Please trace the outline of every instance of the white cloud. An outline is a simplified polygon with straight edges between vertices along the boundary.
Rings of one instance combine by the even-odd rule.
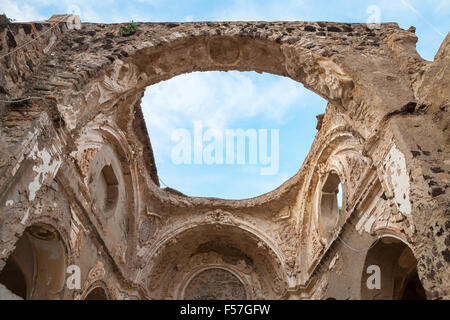
[[[48,18],[43,16],[39,14],[37,9],[33,6],[26,3],[21,3],[16,1],[6,0],[0,0],[0,13],[4,13],[10,18],[12,18],[20,22],[37,21],[44,20]]]
[[[446,16],[450,15],[450,1],[448,0],[441,0],[437,5],[434,10],[437,14],[442,15],[446,15]]]
[[[151,5],[155,5],[160,4],[160,1],[158,0],[137,0],[138,2],[147,4]]]
[[[132,12],[131,8],[127,8],[122,6],[117,6],[117,2],[112,0],[93,1],[89,0],[37,0],[33,1],[15,0],[0,0],[0,11],[3,11],[10,17],[23,22],[27,21],[46,20],[53,14],[61,14],[68,13],[79,14],[82,22],[99,22],[103,23],[120,22],[125,22],[129,21],[135,17],[140,17],[144,21],[149,21],[149,16],[145,17],[142,12]],[[42,12],[50,12],[46,15],[43,15]]]
[[[250,73],[232,72],[198,72],[178,76],[167,81],[148,87],[142,102],[142,108],[152,142],[158,154],[170,155],[171,139],[172,132],[178,128],[185,128],[191,132],[194,121],[198,120],[202,121],[204,128],[213,128],[218,130],[231,129],[236,129],[235,122],[244,119],[259,118],[277,125],[282,125],[290,109],[303,107],[301,99],[314,94],[306,89],[299,83],[287,78],[271,76],[266,80],[256,83]]]
[[[193,15],[189,15],[185,17],[181,20],[184,22],[192,22],[194,21],[194,17]]]
[[[262,2],[254,1],[247,1],[235,0],[230,6],[213,13],[214,20],[225,21],[261,21],[278,20],[282,21],[295,20],[302,20],[301,15],[305,12],[309,12],[312,5],[308,3],[308,0],[286,0],[281,3],[278,1],[266,1]]]

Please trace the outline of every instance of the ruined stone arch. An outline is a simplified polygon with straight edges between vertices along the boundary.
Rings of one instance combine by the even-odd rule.
[[[74,92],[67,90],[63,91],[58,99],[58,108],[64,118],[70,118],[70,128],[75,135],[98,114],[103,112],[108,113],[129,114],[130,104],[119,101],[136,101],[136,106],[132,103],[131,109],[139,109],[139,103],[146,87],[181,74],[196,71],[226,71],[231,70],[265,72],[288,77],[303,84],[307,88],[339,106],[350,102],[355,84],[352,78],[346,71],[346,62],[329,59],[311,49],[305,48],[294,42],[281,42],[276,39],[240,36],[231,29],[219,35],[179,34],[161,39],[159,42],[136,42],[135,48],[125,56],[105,64],[104,56],[92,57],[88,55],[82,59],[88,59],[90,63],[101,65],[96,76],[83,83],[81,89]],[[129,123],[127,133],[140,137],[142,133],[142,124]],[[145,180],[155,192],[160,182],[149,172],[152,179]],[[145,140],[139,148],[149,143]],[[156,191],[155,196],[161,196]],[[364,81],[360,77],[357,81]],[[148,162],[154,161],[151,157]]]
[[[331,139],[330,144],[335,144],[331,152],[326,159],[320,159],[318,169],[318,179],[315,192],[313,204],[314,204],[315,220],[322,235],[330,242],[348,217],[352,214],[352,205],[361,194],[361,181],[365,179],[367,174],[374,170],[371,159],[363,154],[362,144],[358,138],[354,133],[343,131],[335,134]],[[339,208],[339,200],[341,200],[341,207]]]
[[[100,280],[96,280],[98,281],[93,282],[85,291],[81,299],[84,300],[109,300],[111,299],[111,295],[109,291],[108,287],[106,283]]]
[[[217,300],[230,299],[243,300],[252,299],[252,290],[251,284],[247,282],[244,278],[239,275],[239,270],[235,270],[233,267],[221,265],[220,264],[216,265],[212,264],[212,265],[195,268],[182,280],[182,284],[178,290],[177,299],[185,299],[189,300],[195,297],[199,300],[205,299],[207,295],[201,295],[202,287],[198,288],[192,288],[194,282],[203,276],[203,280],[211,281],[212,280],[220,280],[224,277],[220,273],[216,279],[209,276],[204,277],[205,273],[217,271],[227,274],[234,281],[234,286],[224,294],[220,296],[213,295],[220,293],[216,290],[227,290],[226,286],[222,286],[215,283],[211,283],[212,295],[208,298]],[[195,293],[201,293],[196,297]]]
[[[103,264],[98,268],[94,267],[89,281],[108,275],[118,293],[111,292],[113,297],[174,298],[188,270],[183,268],[189,259],[176,251],[194,253],[192,266],[217,266],[234,261],[227,252],[241,252],[266,269],[254,273],[247,262],[236,264],[251,284],[252,297],[287,298],[319,298],[330,297],[356,299],[361,297],[360,283],[342,273],[360,274],[351,265],[364,266],[364,256],[348,253],[340,238],[322,244],[314,214],[314,196],[320,181],[319,171],[335,167],[347,185],[347,219],[342,226],[343,237],[359,248],[368,248],[379,234],[394,233],[411,245],[417,262],[417,268],[428,298],[448,298],[448,225],[446,215],[448,204],[448,144],[447,131],[448,93],[441,88],[449,88],[448,35],[433,62],[422,60],[416,51],[414,29],[402,30],[395,24],[382,24],[380,29],[368,30],[365,24],[351,24],[315,22],[207,22],[203,23],[141,23],[135,37],[116,37],[119,25],[85,24],[82,30],[65,31],[63,25],[57,26],[62,33],[47,33],[40,44],[50,45],[51,54],[46,56],[39,46],[15,53],[7,65],[0,62],[12,79],[0,94],[2,99],[37,97],[26,102],[7,103],[1,113],[1,142],[6,146],[0,150],[0,234],[0,269],[4,265],[24,228],[35,223],[38,215],[54,227],[71,246],[67,255],[71,262],[78,253],[91,255],[87,265]],[[304,164],[297,174],[275,190],[259,197],[239,201],[189,197],[159,187],[151,146],[139,106],[145,87],[183,73],[210,70],[230,70],[266,72],[289,77],[328,100],[326,114],[318,118],[316,139]],[[130,172],[133,209],[122,213],[142,226],[142,215],[158,217],[158,229],[139,245],[134,221],[124,235],[130,240],[125,251],[123,242],[101,235],[105,225],[95,221],[81,165],[77,167],[70,155],[78,147],[87,127],[106,137],[99,145],[109,144],[123,165],[121,170]],[[67,207],[58,211],[44,198],[55,177],[67,188]],[[211,210],[228,210],[237,218],[235,226],[225,219],[203,221],[200,217]],[[230,241],[234,249],[225,249],[219,238],[232,235],[243,242]],[[23,32],[30,24],[18,24],[13,28],[29,41],[34,36]],[[186,221],[193,223],[185,230],[175,230]],[[52,289],[45,293],[54,298],[62,295]],[[48,30],[54,23],[42,22],[41,26]],[[205,231],[204,238],[196,238],[197,231]],[[28,57],[36,67],[29,71]],[[0,51],[10,53],[11,49],[4,46]],[[50,42],[54,37],[63,41]]]
[[[85,63],[84,59],[97,66],[96,76],[83,83],[81,89],[71,93],[70,97],[63,94],[72,92],[66,89],[58,99],[58,107],[63,117],[76,118],[71,122],[70,129],[76,132],[90,119],[105,110],[113,110],[117,108],[116,112],[127,114],[121,110],[129,108],[129,104],[118,103],[121,97],[125,100],[130,99],[137,102],[135,109],[139,109],[138,104],[146,87],[160,81],[169,79],[180,74],[194,71],[231,70],[266,72],[288,77],[303,84],[308,88],[328,100],[336,108],[336,112],[341,113],[350,108],[356,108],[360,105],[365,107],[368,102],[352,99],[354,90],[368,92],[380,104],[379,109],[389,109],[388,100],[380,98],[385,92],[376,92],[371,83],[373,74],[363,73],[351,66],[353,62],[347,59],[332,59],[321,53],[318,47],[312,48],[288,37],[283,41],[263,36],[254,35],[250,37],[238,34],[232,28],[218,34],[200,34],[196,31],[189,33],[177,33],[162,37],[154,41],[133,41],[134,47],[124,55],[108,60],[104,57],[109,53],[83,56],[77,63]],[[351,55],[369,65],[373,55],[369,58],[358,51],[353,51]],[[146,180],[159,198],[158,188],[159,182],[154,177]],[[357,128],[358,134],[367,136],[371,129],[363,125]],[[134,124],[133,129],[139,131],[132,133],[136,136],[142,135],[142,129]],[[380,114],[374,113],[373,117],[380,117]]]
[[[148,86],[184,73],[195,71],[227,71],[231,70],[265,72],[288,77],[303,84],[327,100],[337,101],[346,98],[352,88],[352,80],[339,65],[327,58],[322,57],[307,49],[300,49],[288,44],[280,44],[273,40],[241,37],[234,35],[208,36],[187,36],[169,40],[160,46],[155,46],[151,43],[145,44],[122,60],[117,60],[104,69],[104,76],[98,87],[91,88],[91,94],[98,90],[100,105],[114,97],[113,93],[120,94],[125,94],[130,91],[142,90]],[[294,64],[294,60],[303,62],[295,66],[299,68],[304,67],[303,71],[296,70],[299,76],[288,68]],[[234,56],[234,61],[230,63],[227,55]],[[349,84],[341,86],[342,82]]]
[[[117,102],[119,96],[141,95],[146,87],[181,74],[196,71],[226,71],[231,70],[265,72],[288,77],[304,84],[307,88],[338,105],[349,103],[356,85],[360,84],[366,90],[373,91],[367,79],[359,76],[356,81],[349,72],[359,73],[347,65],[350,61],[331,59],[322,55],[314,49],[309,49],[296,42],[282,42],[262,36],[247,37],[238,35],[232,28],[219,35],[200,35],[195,32],[174,35],[155,41],[134,41],[135,48],[124,57],[107,62],[105,57],[108,53],[95,57],[87,55],[83,58],[91,64],[102,65],[97,72],[98,76],[89,80],[76,94],[78,98],[65,96],[65,91],[61,92],[60,103],[63,116],[73,118],[74,112],[81,112],[77,117],[78,119],[89,118],[102,110],[108,109]],[[71,122],[71,129],[83,125],[83,121],[75,119]],[[79,108],[86,104],[89,108]],[[85,63],[81,60],[77,63]]]
[[[418,274],[417,265],[417,261],[410,244],[404,240],[404,236],[399,236],[392,232],[386,232],[380,236],[372,245],[367,252],[361,277],[361,299],[370,300],[427,300],[426,294]],[[379,287],[370,287],[375,283],[369,278],[373,275],[367,272],[369,266],[372,265],[378,266],[380,271],[379,276],[380,278]]]
[[[306,187],[303,194],[303,198],[311,201],[304,201],[310,205],[303,210],[311,212],[311,222],[315,224],[316,228],[320,226],[320,207],[321,189],[326,181],[325,181],[330,173],[334,173],[338,178],[343,190],[343,213],[348,214],[345,207],[347,192],[347,183],[350,183],[351,175],[351,168],[347,162],[346,156],[356,155],[361,158],[365,158],[362,154],[362,143],[361,138],[356,132],[351,131],[344,127],[338,127],[330,131],[327,135],[326,142],[322,143],[315,141],[312,148],[316,150],[316,157],[310,160],[315,166],[316,170],[312,170],[306,183]],[[371,160],[367,158],[364,163],[369,168]],[[362,175],[366,172],[359,172],[358,174]],[[356,182],[358,180],[355,176]],[[352,187],[356,187],[354,184]]]
[[[90,265],[86,265],[86,260],[82,268],[82,281],[80,290],[76,290],[74,296],[74,300],[113,300],[124,299],[132,295],[123,294],[119,289],[118,291],[117,280],[113,278],[114,275],[108,267],[108,263],[102,259],[98,259],[95,261],[90,261]]]
[[[331,43],[320,37],[313,38],[321,45],[312,47],[293,37],[269,37],[263,33],[243,34],[227,24],[222,27],[218,24],[210,24],[222,30],[220,32],[191,30],[189,32],[163,31],[159,37],[152,40],[130,40],[132,47],[126,47],[124,53],[106,58],[111,52],[107,49],[92,54],[76,55],[73,64],[96,66],[95,76],[80,84],[76,91],[70,88],[62,90],[58,94],[58,108],[69,127],[74,133],[102,110],[112,110],[121,97],[141,96],[145,87],[158,82],[186,72],[215,70],[232,70],[266,72],[289,77],[304,84],[308,88],[335,104],[340,112],[362,105],[366,102],[358,100],[352,101],[353,91],[367,90],[374,99],[380,103],[379,109],[388,108],[388,99],[382,99],[384,92],[375,92],[380,88],[374,88],[371,84],[373,74],[360,71],[352,67],[354,61],[346,58],[353,57],[367,66],[371,64],[370,59],[379,59],[374,48],[369,48],[370,56],[355,49],[344,58],[328,57],[322,49]],[[372,129],[363,127],[357,129],[364,135]],[[382,26],[389,32],[392,26],[387,24]],[[305,26],[301,22],[299,30]]]
[[[76,149],[70,154],[76,160],[85,181],[91,192],[95,210],[97,222],[100,227],[101,232],[105,237],[105,230],[108,230],[108,237],[105,241],[109,249],[122,242],[121,251],[112,253],[119,257],[122,264],[126,260],[133,259],[135,248],[135,241],[134,237],[137,226],[135,224],[139,216],[140,201],[138,173],[133,162],[133,153],[124,133],[113,124],[109,124],[105,118],[93,120],[88,126],[86,126],[76,140]],[[120,224],[119,230],[113,229]]]
[[[323,257],[332,244],[339,241],[337,237],[353,212],[355,204],[355,199],[359,199],[363,194],[363,190],[359,184],[365,185],[366,181],[374,170],[371,158],[364,151],[364,139],[358,131],[356,131],[338,116],[339,121],[333,127],[329,127],[330,119],[325,116],[321,129],[323,136],[313,142],[310,153],[302,166],[309,166],[314,169],[309,169],[303,179],[303,188],[299,191],[302,199],[300,211],[302,224],[298,226],[301,237],[296,259],[297,268],[314,272]],[[334,219],[329,233],[325,230],[320,216],[321,212],[321,201],[322,189],[330,173],[334,173],[338,178],[342,186],[343,196],[341,216],[336,212],[336,219]]]
[[[148,256],[151,261],[148,265],[145,273],[141,273],[139,277],[147,277],[146,282],[149,296],[153,298],[162,298],[175,299],[183,297],[184,289],[194,274],[203,270],[221,268],[232,272],[241,280],[246,289],[246,296],[250,299],[263,299],[280,297],[285,294],[287,279],[283,270],[281,257],[276,254],[268,243],[253,232],[235,224],[203,222],[204,223],[190,224],[171,233],[171,236],[163,237],[163,242],[156,245],[149,251]]]
[[[155,254],[159,255],[162,247],[163,248],[168,245],[173,241],[177,242],[178,236],[195,228],[204,226],[209,227],[213,226],[219,230],[223,227],[231,227],[249,235],[250,238],[260,243],[260,247],[268,248],[276,257],[276,259],[282,264],[286,263],[281,251],[277,249],[273,239],[256,228],[247,220],[238,217],[227,211],[220,209],[215,209],[215,210],[198,213],[179,224],[175,224],[166,229],[167,230],[158,231],[159,233],[156,241],[148,244],[149,249],[143,259],[148,259]]]

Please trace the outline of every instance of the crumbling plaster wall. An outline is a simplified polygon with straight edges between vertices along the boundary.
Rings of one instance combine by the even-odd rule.
[[[14,249],[14,245],[26,227],[44,221],[59,230],[67,252],[67,265],[78,264],[82,271],[82,290],[61,290],[60,298],[84,298],[95,285],[105,287],[110,298],[182,298],[184,286],[194,271],[222,267],[240,276],[250,298],[360,298],[361,277],[367,250],[379,236],[394,235],[410,245],[418,261],[419,275],[429,298],[448,298],[449,230],[448,210],[449,206],[448,89],[448,36],[433,63],[421,59],[415,50],[416,38],[412,30],[402,30],[395,24],[382,24],[381,29],[370,30],[363,24],[287,22],[224,22],[220,23],[141,23],[135,35],[124,37],[117,36],[119,25],[83,24],[81,29],[63,33],[47,55],[37,46],[35,55],[45,60],[23,77],[25,82],[6,79],[2,97],[10,99],[34,95],[43,99],[2,105],[2,139],[11,136],[9,128],[22,129],[22,134],[9,140],[0,182],[0,270]],[[147,86],[182,73],[209,70],[251,70],[288,76],[330,101],[326,113],[318,122],[318,133],[308,156],[298,173],[276,190],[256,198],[238,201],[187,197],[175,191],[160,188],[150,142],[140,108],[140,101]],[[325,238],[320,225],[319,190],[324,178],[331,170],[337,173],[343,185],[343,211],[331,236]],[[104,165],[111,165],[118,182],[118,205],[112,214],[105,214],[93,196],[97,192],[96,181]],[[18,69],[5,65],[10,75],[24,66],[17,62]],[[4,46],[0,52],[11,52],[15,46]],[[51,201],[54,190],[58,193],[58,202]],[[25,25],[14,24],[16,30],[26,29]],[[3,33],[2,41],[7,43],[9,34]]]

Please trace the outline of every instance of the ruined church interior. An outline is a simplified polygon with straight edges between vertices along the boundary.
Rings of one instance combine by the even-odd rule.
[[[82,23],[75,29],[73,15],[55,15],[43,22],[0,23],[0,299],[49,300],[434,300],[450,299],[450,114],[450,34],[446,36],[433,61],[424,60],[417,52],[415,29],[404,30],[395,23],[382,23],[379,29],[368,29],[365,23],[303,22],[215,22],[141,23],[133,35],[120,35],[119,28],[127,24]],[[250,199],[234,200],[186,196],[179,191],[160,185],[153,149],[140,106],[146,87],[189,72],[232,71],[262,72],[290,78],[328,101],[325,113],[317,116],[317,133],[307,157],[295,175],[271,192]]]

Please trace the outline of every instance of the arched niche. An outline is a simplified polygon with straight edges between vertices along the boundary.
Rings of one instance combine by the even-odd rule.
[[[119,183],[114,170],[111,165],[105,165],[102,169],[98,177],[98,181],[97,185],[99,192],[99,201],[101,210],[104,214],[108,216],[111,212],[113,213],[117,205],[119,196]]]
[[[245,299],[274,299],[281,298],[285,293],[287,284],[281,259],[267,242],[249,231],[234,225],[225,225],[206,224],[202,225],[194,225],[164,238],[167,240],[157,248],[158,255],[149,252],[148,261],[148,267],[143,269],[148,271],[146,285],[151,298],[158,299],[184,299],[186,290],[196,276],[206,270],[219,269],[227,271],[216,271],[221,274],[215,278],[216,283],[221,282],[220,277],[234,279],[230,274],[235,275],[234,286],[238,291],[237,278],[244,285]],[[218,293],[212,293],[212,288],[205,290],[205,296],[218,297]],[[194,296],[203,296],[200,292]],[[242,297],[242,293],[235,296]]]
[[[245,286],[238,276],[229,270],[222,268],[214,267],[216,268],[209,268],[201,271],[193,276],[189,281],[183,293],[183,298],[187,300],[243,300],[247,299],[247,295]]]
[[[306,182],[306,186],[302,192],[302,196],[306,199],[313,199],[313,201],[305,201],[303,209],[306,212],[314,212],[314,219],[310,220],[313,223],[312,230],[317,231],[321,237],[328,241],[331,239],[328,231],[333,231],[335,226],[340,228],[340,223],[344,221],[348,216],[349,212],[347,212],[346,207],[349,198],[353,198],[358,193],[357,184],[360,178],[360,173],[353,172],[352,167],[355,166],[365,171],[370,160],[362,154],[361,136],[357,132],[349,131],[345,126],[339,126],[330,131],[328,138],[322,141],[314,140],[311,150],[314,150],[314,155],[309,161],[316,166],[310,175]],[[299,228],[304,228],[306,232],[309,227],[305,224]]]
[[[43,224],[36,224],[27,228],[16,244],[16,248],[10,255],[5,266],[0,273],[0,282],[14,294],[24,299],[61,299],[65,282],[66,258],[66,253],[65,248],[58,231],[49,225]]]
[[[319,194],[319,213],[320,227],[323,235],[329,240],[331,239],[333,234],[336,230],[341,213],[341,208],[339,207],[339,203],[343,204],[341,199],[339,202],[339,196],[342,200],[342,194],[341,181],[339,175],[334,171],[330,171],[325,177],[320,189]]]
[[[426,300],[426,295],[417,273],[417,261],[410,247],[400,240],[394,237],[388,236],[382,238],[372,247],[368,250],[362,274],[361,285],[361,299],[368,300]],[[374,266],[379,267],[379,272],[380,279],[379,288],[373,288],[373,282],[369,278],[370,285],[368,286],[368,278],[375,275],[378,271],[372,271],[368,272],[370,266]]]
[[[124,133],[114,123],[104,124],[102,120],[96,118],[83,128],[82,132],[75,142],[77,150],[71,154],[76,160],[88,188],[93,212],[97,221],[103,226],[100,231],[108,248],[114,251],[118,262],[122,263],[123,257],[130,260],[133,255],[134,246],[129,246],[129,242],[135,231],[135,216],[137,182],[138,178],[137,173],[130,161],[132,153],[132,147],[127,141]],[[113,249],[118,243],[122,244],[119,250]],[[98,123],[103,123],[100,129]]]
[[[97,286],[92,288],[91,288],[87,295],[85,296],[84,300],[109,300],[109,296],[107,290],[102,286]]]
[[[122,170],[122,166],[117,153],[113,145],[106,141],[96,152],[94,157],[89,164],[88,180],[93,202],[94,202],[99,218],[106,222],[116,217],[120,212],[125,211],[124,207],[127,203],[126,194],[126,184]]]

